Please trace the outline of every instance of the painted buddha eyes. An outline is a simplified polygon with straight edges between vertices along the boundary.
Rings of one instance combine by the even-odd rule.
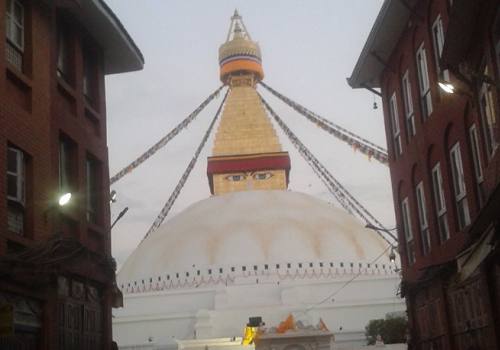
[[[256,180],[266,180],[272,177],[273,175],[272,173],[268,172],[262,172],[258,173],[254,173],[253,175],[253,178]]]
[[[234,175],[230,175],[226,176],[226,179],[230,181],[238,182],[239,181],[244,181],[242,180],[246,179],[246,175],[240,174],[236,174]]]
[[[235,174],[226,176],[227,181],[232,181],[237,182],[246,180],[248,176],[250,176],[255,180],[266,180],[272,177],[273,175],[272,173],[268,172],[255,172],[257,173],[247,174]]]

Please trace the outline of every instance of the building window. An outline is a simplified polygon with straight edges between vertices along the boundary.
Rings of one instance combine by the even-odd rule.
[[[97,101],[97,90],[98,86],[97,81],[97,69],[96,52],[88,47],[85,47],[83,51],[83,92],[88,102],[95,106]]]
[[[497,139],[495,134],[495,130],[497,127],[497,118],[494,103],[493,89],[494,87],[490,84],[486,82],[483,82],[480,88],[479,93],[479,98],[480,110],[485,138],[486,149],[490,158],[493,156],[498,145]],[[489,70],[487,65],[483,72],[483,76],[489,77]]]
[[[403,229],[406,242],[406,248],[407,254],[408,264],[411,265],[415,262],[415,253],[413,236],[411,224],[411,219],[409,207],[408,198],[406,197],[401,203],[401,211],[403,223]]]
[[[393,136],[394,147],[394,151],[395,157],[397,157],[402,154],[401,134],[399,124],[399,118],[397,106],[396,96],[395,91],[391,97],[389,103],[389,111],[391,120]]]
[[[449,70],[442,70],[440,63],[442,53],[444,45],[444,32],[442,19],[440,15],[438,15],[432,27],[432,33],[434,49],[434,53],[436,65],[437,74],[439,78],[439,80],[444,81],[449,81]]]
[[[450,149],[450,160],[453,183],[453,187],[455,196],[456,206],[457,211],[458,225],[459,229],[465,228],[470,222],[469,210],[467,201],[462,159],[461,156],[459,143],[458,142]]]
[[[422,250],[423,255],[427,255],[430,251],[431,245],[429,229],[427,217],[427,210],[423,185],[423,182],[420,182],[416,187],[416,197],[417,201],[418,215],[420,227]]]
[[[440,167],[440,163],[437,163],[435,167],[432,170],[432,179],[434,199],[436,211],[438,222],[438,226],[440,238],[441,244],[450,238],[449,231],[446,213],[446,208],[444,192],[443,184],[442,175]]]
[[[418,79],[420,90],[421,104],[423,119],[427,119],[432,113],[432,102],[430,85],[428,72],[428,68],[425,48],[423,43],[417,51],[416,56]]]
[[[475,178],[476,182],[477,190],[477,194],[479,206],[482,207],[484,203],[485,197],[484,189],[483,184],[483,174],[482,165],[479,148],[479,143],[477,130],[475,125],[472,125],[469,130],[469,138],[472,157],[473,161]]]
[[[72,186],[74,184],[73,173],[73,159],[75,148],[75,144],[67,138],[61,138],[59,142],[59,187],[61,193],[71,192]]]
[[[23,63],[24,41],[24,27],[25,9],[23,3],[18,0],[7,0],[6,19],[5,17],[6,25],[6,57],[7,61],[19,70],[22,71]]]
[[[57,60],[57,75],[61,78],[68,83],[73,84],[72,59],[72,54],[70,36],[70,30],[68,26],[60,20],[57,27],[57,43],[58,47]]]
[[[412,98],[411,87],[409,77],[409,72],[407,69],[403,76],[402,81],[402,86],[403,98],[406,120],[406,125],[407,129],[408,137],[414,136],[416,134],[413,105]]]
[[[26,158],[24,153],[20,150],[14,147],[9,146],[7,152],[7,223],[8,231],[18,234],[25,234],[25,200],[26,166]]]
[[[99,220],[99,179],[100,167],[98,161],[91,157],[87,157],[86,162],[86,199],[87,217],[87,221],[94,224],[97,224]]]

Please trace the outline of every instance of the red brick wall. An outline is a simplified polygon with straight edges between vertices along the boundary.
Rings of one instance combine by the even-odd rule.
[[[110,258],[111,252],[109,221],[109,186],[108,159],[106,139],[106,115],[104,87],[103,59],[101,49],[97,51],[98,103],[93,107],[84,99],[82,77],[82,41],[93,42],[83,28],[72,19],[75,49],[75,83],[72,88],[59,79],[56,74],[57,41],[56,26],[56,8],[35,0],[26,0],[26,58],[28,62],[23,74],[8,64],[5,59],[5,18],[6,0],[0,0],[0,81],[0,256],[6,253],[10,242],[28,246],[34,242],[48,239],[61,230],[77,238],[87,247]],[[23,237],[7,231],[6,167],[7,143],[17,146],[30,156],[29,181],[27,185],[27,230]],[[72,204],[61,210],[61,216],[54,205],[57,200],[59,188],[58,174],[59,138],[61,133],[72,139],[76,145],[75,169],[76,173]],[[100,184],[99,199],[101,211],[98,225],[87,223],[85,193],[85,163],[88,153],[100,162]],[[45,348],[55,348],[57,330],[55,301],[56,293],[55,284],[52,291],[32,291],[39,298],[46,301],[44,317],[44,331],[42,339]],[[104,342],[107,348],[111,343],[111,302],[108,289],[103,296]],[[80,266],[77,274],[100,283],[107,288],[112,281],[103,279],[103,274],[88,266]],[[72,219],[71,231],[58,220],[60,216]],[[2,284],[1,289],[22,292],[17,286]]]
[[[418,1],[415,13],[411,17],[408,27],[401,36],[381,78],[386,130],[390,156],[390,169],[398,226],[402,227],[401,209],[400,201],[408,195],[410,205],[412,226],[416,249],[416,263],[408,267],[404,244],[401,244],[404,279],[411,281],[416,279],[424,267],[442,263],[452,259],[461,249],[467,237],[458,227],[449,160],[449,149],[459,141],[464,169],[468,204],[472,222],[479,211],[473,166],[468,136],[468,128],[475,122],[478,132],[483,168],[492,162],[488,162],[485,152],[482,130],[476,97],[473,91],[452,76],[452,81],[467,94],[448,95],[440,91],[437,84],[438,80],[431,30],[434,21],[439,13],[442,17],[445,33],[448,22],[449,12],[447,0]],[[441,165],[447,212],[450,239],[440,245],[432,189],[431,170],[438,160]],[[432,114],[424,121],[422,117],[415,54],[422,41],[426,50],[433,109]],[[415,187],[421,180],[423,181],[431,239],[431,251],[428,255],[422,256]],[[401,85],[401,77],[409,68],[413,105],[415,112],[416,135],[412,137],[407,136]],[[388,105],[389,99],[396,90],[403,152],[399,158],[394,157],[392,133]],[[489,39],[485,36],[478,39],[484,45]],[[406,242],[401,231],[399,241]],[[493,166],[485,169],[486,174]]]
[[[0,103],[0,161],[0,188],[0,254],[5,252],[5,243],[6,239],[27,243],[31,240],[44,240],[60,228],[56,223],[57,211],[52,205],[58,196],[58,152],[59,136],[62,132],[73,140],[77,146],[75,163],[77,171],[74,192],[74,202],[62,213],[73,221],[77,230],[73,233],[85,244],[110,255],[109,230],[108,183],[104,82],[102,54],[97,60],[99,64],[98,70],[99,102],[94,108],[83,97],[82,78],[82,39],[89,40],[83,28],[74,25],[75,63],[75,85],[71,87],[56,76],[56,61],[57,53],[55,21],[56,11],[33,2],[31,6],[31,28],[32,44],[30,49],[32,53],[31,72],[24,74],[7,64],[2,53],[0,57]],[[27,200],[32,208],[32,231],[27,233],[29,240],[9,234],[6,230],[5,158],[7,142],[11,142],[31,156],[33,169],[31,198]],[[99,225],[88,224],[86,219],[85,194],[85,160],[89,153],[101,163],[101,188],[100,199],[102,211]],[[3,20],[4,13],[3,9],[0,14],[0,37],[5,37]],[[4,52],[5,41],[0,39],[0,52]],[[0,0],[0,10],[5,8],[5,0]]]

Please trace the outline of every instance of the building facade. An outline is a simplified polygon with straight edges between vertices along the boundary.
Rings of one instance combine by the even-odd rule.
[[[500,204],[500,158],[498,147],[500,140],[499,89],[500,19],[499,2],[495,0],[439,0],[409,1],[385,0],[348,83],[354,88],[365,88],[382,96],[394,201],[403,271],[402,291],[407,301],[410,328],[409,345],[417,349],[497,349],[500,345],[500,278],[496,246],[499,232]]]
[[[112,343],[111,306],[121,298],[115,287],[114,261],[111,256],[110,231],[108,157],[106,139],[105,75],[143,69],[142,55],[115,15],[102,0],[74,1],[0,0],[0,63],[0,187],[0,349],[109,349]],[[71,199],[63,208],[58,202],[61,196],[71,192]]]

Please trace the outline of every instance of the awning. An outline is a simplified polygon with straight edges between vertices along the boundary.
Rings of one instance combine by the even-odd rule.
[[[491,227],[490,230],[483,234],[479,241],[478,241],[459,255],[457,258],[458,278],[460,282],[462,282],[472,275],[479,266],[488,256],[492,252],[494,248],[494,227]]]

